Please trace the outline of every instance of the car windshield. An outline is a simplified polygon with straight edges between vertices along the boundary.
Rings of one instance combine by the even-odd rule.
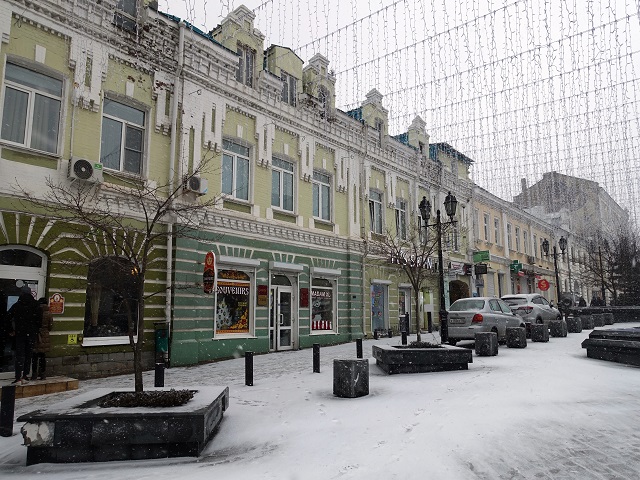
[[[462,300],[458,300],[451,305],[450,311],[460,311],[477,310],[481,310],[484,306],[484,300],[472,299],[466,299]]]
[[[522,305],[526,304],[527,300],[524,298],[503,298],[504,301],[511,306]]]

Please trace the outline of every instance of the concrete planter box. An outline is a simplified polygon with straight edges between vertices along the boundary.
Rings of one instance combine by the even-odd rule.
[[[609,312],[610,313],[605,313],[603,314],[604,316],[605,325],[613,325],[614,323],[614,314]]]
[[[568,317],[566,321],[567,327],[567,329],[569,333],[581,333],[583,328],[582,327],[582,323],[579,317]]]
[[[640,366],[640,328],[631,328],[627,329],[603,330],[595,330],[589,334],[589,338],[582,342],[582,347],[586,349],[588,357],[637,366]]]
[[[580,316],[580,320],[582,325],[583,330],[592,330],[594,327],[593,316],[589,314],[585,314]]]
[[[431,348],[417,348],[401,346],[373,345],[372,352],[378,366],[388,374],[432,372],[456,370],[468,370],[468,364],[473,362],[472,357],[472,351],[464,348],[447,345]]]
[[[506,329],[507,347],[512,348],[526,348],[527,345],[526,332],[524,327],[507,327]]]
[[[354,398],[369,395],[369,361],[366,359],[334,359],[333,364],[333,395],[343,398]]]
[[[605,325],[605,321],[604,314],[600,313],[598,314],[592,314],[593,322],[594,327],[602,327]]]
[[[481,332],[475,334],[475,349],[476,355],[481,356],[494,356],[498,355],[498,338],[496,332]]]
[[[533,324],[531,330],[531,338],[533,342],[549,342],[549,331],[547,326],[543,324]]]
[[[181,407],[133,408],[103,408],[96,406],[100,400],[115,391],[105,388],[94,390],[41,410],[20,416],[17,421],[26,423],[21,429],[27,448],[27,465],[43,463],[97,462],[119,460],[151,459],[186,456],[198,456],[213,435],[229,403],[229,387],[196,387],[194,397]],[[131,389],[122,389],[118,391],[131,391]]]
[[[551,337],[567,337],[568,332],[567,323],[563,320],[554,320],[549,322],[549,329]]]

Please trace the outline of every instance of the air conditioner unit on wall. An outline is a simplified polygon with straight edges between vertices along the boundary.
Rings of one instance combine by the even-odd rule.
[[[92,162],[84,158],[72,157],[69,162],[68,173],[68,178],[75,180],[80,180],[92,183],[103,183],[103,171],[102,164],[98,162]]]
[[[198,195],[205,195],[208,190],[208,180],[199,176],[194,175],[189,177],[185,178],[183,187],[185,191],[189,191],[197,194]]]

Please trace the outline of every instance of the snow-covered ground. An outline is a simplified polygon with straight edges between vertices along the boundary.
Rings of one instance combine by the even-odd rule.
[[[552,339],[547,343],[529,343],[527,349],[510,349],[501,345],[498,357],[474,357],[468,371],[386,376],[370,358],[370,396],[353,399],[336,398],[332,393],[332,359],[356,357],[355,343],[321,349],[321,374],[312,373],[312,349],[255,356],[254,387],[244,386],[244,362],[242,358],[200,366],[167,370],[165,385],[229,385],[231,401],[218,432],[199,458],[80,464],[41,464],[25,467],[26,451],[16,423],[13,437],[0,437],[0,478],[44,478],[48,480],[177,478],[192,479],[280,479],[284,480],[331,479],[625,479],[640,478],[640,368],[587,358],[580,345],[590,331]],[[16,416],[76,395],[77,391],[17,400]],[[132,387],[132,375],[80,382],[80,392],[99,387]],[[365,358],[371,356],[371,345],[378,343],[399,344],[399,338],[364,341]],[[146,385],[153,386],[153,371],[145,375]],[[640,324],[617,324],[611,328],[633,327]]]

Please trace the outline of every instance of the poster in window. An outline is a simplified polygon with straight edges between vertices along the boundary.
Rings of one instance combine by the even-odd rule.
[[[216,291],[216,333],[223,334],[231,333],[236,334],[240,333],[244,334],[249,333],[250,284],[248,275],[242,272],[229,270],[223,270],[219,272]]]
[[[332,289],[318,288],[312,288],[312,312],[311,327],[312,331],[325,330],[333,330],[333,308]]]

